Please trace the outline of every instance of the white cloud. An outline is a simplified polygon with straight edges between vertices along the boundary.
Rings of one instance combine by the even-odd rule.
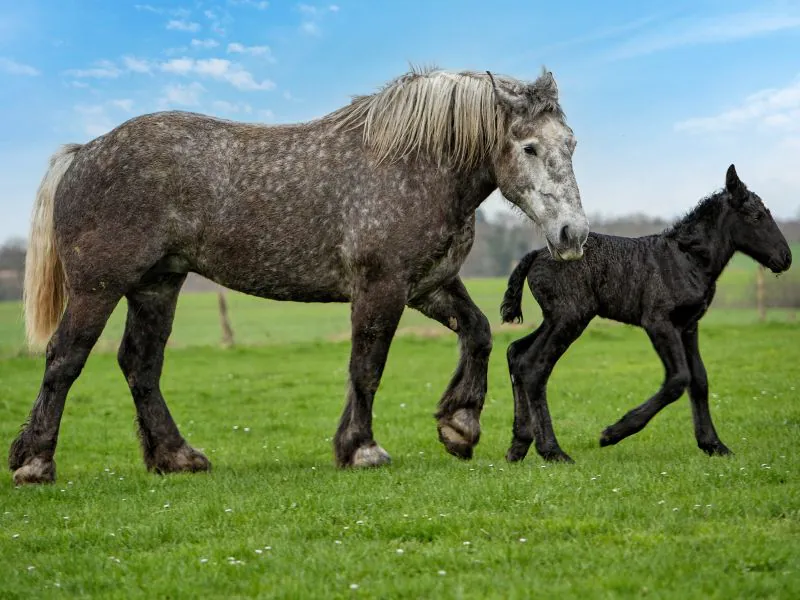
[[[208,49],[217,47],[220,44],[216,40],[209,38],[204,40],[196,39],[191,39],[191,46],[197,48],[203,48]]]
[[[75,105],[74,110],[77,114],[79,123],[83,133],[91,139],[104,134],[113,129],[114,123],[108,115],[103,105]]]
[[[114,107],[126,112],[131,113],[133,112],[134,101],[131,99],[117,99],[109,101],[109,104]]]
[[[260,109],[257,114],[259,120],[264,121],[274,121],[275,116],[272,110],[266,109]]]
[[[151,73],[151,66],[149,62],[143,59],[139,59],[131,56],[123,57],[123,63],[126,69],[132,72],[141,73]]]
[[[266,10],[269,6],[269,2],[265,0],[228,0],[230,4],[234,5],[251,7],[260,10]]]
[[[676,124],[674,129],[691,133],[698,133],[731,131],[745,127],[759,127],[774,128],[778,131],[800,131],[800,78],[785,87],[762,90],[749,96],[738,106],[729,109],[714,116],[687,119]]]
[[[161,69],[166,72],[182,75],[194,74],[225,82],[242,91],[270,90],[275,87],[275,83],[267,79],[258,82],[251,73],[238,64],[225,59],[214,58],[197,60],[183,57],[185,58],[173,59],[162,64]]]
[[[35,68],[31,66],[17,62],[11,59],[4,57],[0,57],[0,72],[2,72],[13,75],[36,76],[41,73]]]
[[[174,30],[188,32],[195,32],[199,31],[201,27],[199,23],[182,20],[178,19],[168,21],[166,28],[169,30]]]
[[[317,7],[305,4],[299,4],[298,7],[299,11],[307,15],[314,17],[318,16],[322,11]]]
[[[297,7],[299,12],[303,15],[303,20],[299,28],[302,33],[313,36],[317,36],[321,35],[321,30],[320,23],[327,14],[332,13],[337,13],[340,9],[339,5],[332,4],[325,7],[319,7],[307,4],[299,4]]]
[[[712,17],[682,19],[663,25],[657,30],[635,36],[612,51],[609,57],[613,59],[621,59],[644,55],[680,47],[730,42],[767,35],[776,32],[800,28],[800,10],[780,11],[754,10]]]
[[[305,21],[301,24],[300,29],[301,31],[306,34],[315,36],[320,35],[321,31],[318,25],[311,21]]]
[[[147,4],[136,4],[134,6],[136,10],[155,13],[156,14],[161,14],[164,12],[163,9],[154,7],[154,6]]]
[[[178,59],[173,59],[161,64],[161,70],[166,72],[184,75],[189,73],[194,69],[195,60],[191,58],[176,58]]]
[[[230,43],[227,47],[227,53],[237,53],[246,54],[257,57],[263,57],[269,62],[277,62],[272,54],[270,47],[266,46],[245,46],[240,43]]]
[[[198,82],[193,82],[187,85],[176,84],[165,87],[163,91],[164,96],[159,99],[159,103],[162,107],[177,106],[196,106],[200,104],[200,96],[205,92],[205,88]]]
[[[252,106],[246,103],[234,103],[226,101],[214,101],[212,104],[212,108],[216,111],[228,114],[237,114],[241,113],[248,114],[252,113]]]
[[[123,71],[112,62],[107,60],[96,61],[93,67],[86,69],[72,69],[65,72],[68,75],[78,78],[88,78],[111,79],[119,77]]]

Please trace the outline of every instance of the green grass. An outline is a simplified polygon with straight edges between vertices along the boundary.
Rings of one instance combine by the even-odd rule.
[[[527,598],[531,597],[794,598],[800,589],[800,405],[797,400],[800,383],[800,327],[775,311],[772,322],[756,325],[750,311],[712,311],[701,327],[701,342],[711,383],[713,413],[721,437],[737,455],[710,460],[695,447],[686,397],[663,411],[644,431],[612,448],[598,448],[599,431],[656,390],[663,373],[642,330],[601,322],[593,325],[560,362],[549,387],[549,402],[562,446],[578,464],[546,466],[533,453],[522,465],[506,465],[502,459],[511,435],[512,404],[503,351],[523,331],[496,332],[482,439],[473,462],[461,462],[445,454],[437,441],[432,411],[457,361],[455,335],[428,338],[401,336],[394,342],[375,408],[375,436],[395,459],[389,468],[365,472],[339,472],[333,467],[330,441],[343,405],[349,342],[329,340],[346,330],[347,307],[266,303],[232,295],[231,311],[238,338],[253,345],[269,331],[265,345],[223,350],[215,347],[219,334],[214,296],[182,297],[175,344],[169,349],[162,388],[185,437],[209,455],[215,467],[210,474],[157,477],[143,471],[133,424],[134,408],[112,353],[94,352],[67,402],[58,454],[58,482],[53,486],[15,489],[7,472],[0,487],[0,598],[73,596],[124,597]],[[10,356],[0,361],[0,439],[9,444],[27,414],[42,376],[41,358]],[[477,301],[493,316],[503,287],[495,281],[470,282]],[[16,312],[0,305],[0,332],[17,331],[6,319]],[[423,317],[409,313],[403,325],[431,327]],[[112,321],[104,347],[110,349],[121,324]]]

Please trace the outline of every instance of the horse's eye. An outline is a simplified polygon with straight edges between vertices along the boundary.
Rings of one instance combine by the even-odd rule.
[[[525,145],[523,149],[525,153],[529,155],[536,156],[537,154],[535,147],[532,145]]]

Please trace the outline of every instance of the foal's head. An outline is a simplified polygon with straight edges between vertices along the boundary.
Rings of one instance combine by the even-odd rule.
[[[566,122],[558,102],[558,91],[552,73],[547,72],[530,84],[501,80],[493,81],[496,99],[506,119],[506,139],[501,142],[494,163],[496,180],[501,193],[543,229],[550,252],[556,259],[571,260],[581,258],[589,230],[588,222],[582,208],[579,190],[573,171],[572,157],[577,141]]]
[[[775,273],[785,272],[790,266],[792,261],[791,250],[785,238],[759,196],[749,190],[739,178],[733,164],[727,171],[725,189],[731,209],[728,227],[735,249],[746,254]]]

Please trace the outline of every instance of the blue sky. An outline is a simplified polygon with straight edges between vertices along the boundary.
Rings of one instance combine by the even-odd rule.
[[[781,218],[795,216],[800,209],[800,2],[762,2],[678,0],[670,2],[624,1],[376,1],[294,2],[247,0],[128,1],[124,0],[0,0],[0,239],[27,235],[30,206],[50,154],[62,143],[88,141],[133,116],[166,108],[193,110],[235,119],[280,123],[316,118],[348,102],[351,95],[368,93],[407,69],[409,62],[451,69],[491,70],[524,79],[537,77],[543,63],[554,72],[568,119],[579,141],[574,162],[586,213],[610,216],[638,212],[673,218],[722,185],[726,166],[735,161],[741,176]],[[493,197],[485,207],[498,211],[503,201]]]

